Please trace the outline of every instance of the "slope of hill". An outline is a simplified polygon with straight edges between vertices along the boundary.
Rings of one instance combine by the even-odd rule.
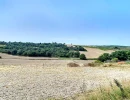
[[[87,58],[98,58],[101,54],[106,53],[111,53],[115,51],[113,50],[106,50],[106,51],[96,48],[92,48],[86,47],[84,48],[88,51],[86,52],[82,51],[79,53],[85,54]]]
[[[68,47],[67,45],[60,43],[35,43],[25,42],[27,43],[19,42],[0,42],[0,52],[3,53],[14,55],[22,56],[37,57],[59,57],[74,58],[79,58],[80,54],[79,51],[85,51],[85,49],[81,46],[76,46],[72,47],[74,46]]]
[[[81,54],[85,54],[87,58],[98,58],[101,54],[106,53],[111,53],[114,51],[112,50],[106,50],[108,51],[101,50],[97,48],[93,48],[85,47],[85,48],[87,51],[88,52],[84,51],[80,51]],[[39,59],[57,59],[59,58],[55,58],[41,57],[29,57],[17,56],[9,55],[4,53],[0,53],[0,56],[2,56],[2,58],[7,59],[36,59],[34,60]]]

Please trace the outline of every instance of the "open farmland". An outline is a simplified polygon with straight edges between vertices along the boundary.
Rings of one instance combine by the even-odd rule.
[[[112,53],[114,51],[112,50],[107,50],[105,51],[97,48],[93,48],[85,47],[85,48],[87,51],[88,52],[84,51],[79,52],[85,54],[87,58],[97,58],[104,53]]]
[[[3,53],[3,59],[0,59],[0,100],[44,100],[51,97],[56,97],[56,98],[60,97],[64,97],[73,96],[74,94],[82,92],[84,89],[87,91],[92,90],[100,86],[101,85],[109,85],[109,82],[114,80],[113,79],[123,80],[126,80],[130,78],[130,68],[122,69],[124,68],[112,68],[94,67],[68,67],[67,64],[74,61],[68,60],[37,60],[23,59],[13,59],[9,57],[11,56],[6,55],[5,58]],[[75,62],[82,66],[82,65],[93,61],[88,61],[76,60],[73,62]],[[84,88],[83,87],[85,83],[86,88]]]

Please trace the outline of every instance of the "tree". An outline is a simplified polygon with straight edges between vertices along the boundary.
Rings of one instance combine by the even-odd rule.
[[[82,47],[76,46],[68,47],[67,45],[60,43],[35,43],[25,42],[27,43],[19,42],[0,42],[1,44],[5,44],[6,45],[2,48],[0,48],[0,52],[14,55],[24,56],[28,56],[37,57],[37,56],[42,57],[71,57],[78,58],[80,54],[79,52],[79,48],[82,49],[84,48]]]
[[[128,51],[127,54],[128,60],[130,60],[130,51]]]
[[[17,55],[22,55],[23,53],[23,52],[20,48],[17,52]]]
[[[73,58],[74,57],[79,58],[80,54],[80,52],[74,52]]]
[[[128,58],[128,56],[126,51],[116,51],[111,54],[111,58],[117,58],[122,61],[125,60],[129,59]]]
[[[16,55],[17,54],[17,50],[15,49],[13,49],[11,53],[12,55]]]
[[[81,54],[80,57],[81,60],[86,60],[87,59],[85,55],[86,54]]]
[[[109,53],[105,53],[103,54],[100,56],[99,56],[98,60],[102,62],[106,61],[111,59]]]

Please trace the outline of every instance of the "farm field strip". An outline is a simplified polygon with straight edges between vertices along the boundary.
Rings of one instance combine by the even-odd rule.
[[[77,68],[71,67],[67,67],[67,63],[71,62],[73,61],[67,60],[51,60],[53,61],[47,60],[42,61],[36,60],[18,60],[10,60],[4,59],[5,62],[9,61],[8,62],[7,64],[2,64],[0,61],[0,99],[9,100],[24,100],[22,99],[35,100],[44,99],[50,97],[61,97],[59,96],[66,97],[71,96],[82,91],[82,89],[81,89],[84,83],[86,86],[86,91],[91,90],[97,88],[101,85],[109,85],[110,81],[113,81],[113,79],[123,80],[126,79],[126,80],[130,78],[130,68],[125,69],[117,68],[111,68],[91,67],[75,67]],[[78,60],[74,62],[77,62],[78,64],[87,63],[90,61],[84,61]]]

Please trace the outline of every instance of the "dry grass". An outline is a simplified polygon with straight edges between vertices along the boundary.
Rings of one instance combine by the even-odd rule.
[[[69,100],[130,100],[130,85],[128,81],[125,81],[125,83],[123,82],[120,83],[118,80],[114,79],[114,83],[110,83],[110,85],[106,87],[107,86],[101,86],[98,88],[92,91],[87,91],[86,93],[86,91],[82,93],[78,94],[77,94],[73,97],[66,99]]]
[[[58,58],[54,58],[44,57],[29,57],[19,56],[15,56],[2,53],[0,53],[0,56],[4,59],[14,59],[18,60],[16,59],[25,60],[58,60]]]
[[[68,63],[67,66],[70,67],[80,67],[80,65],[75,63]]]
[[[101,87],[101,84],[98,88],[88,91],[85,90],[86,86],[85,87],[83,83],[82,89],[82,92],[74,95],[74,96],[69,97],[64,100],[130,100],[130,82],[128,80],[124,82],[125,81],[120,81],[120,82],[116,79],[114,79],[112,84],[111,81],[109,85],[109,86],[102,85]],[[61,97],[59,98],[50,98],[47,100],[63,100],[65,99]]]
[[[112,53],[114,51],[112,50],[108,50],[106,51],[95,48],[92,48],[86,47],[84,48],[88,51],[87,52],[83,52],[85,51],[79,53],[85,54],[87,58],[98,58],[101,54],[106,53]]]

